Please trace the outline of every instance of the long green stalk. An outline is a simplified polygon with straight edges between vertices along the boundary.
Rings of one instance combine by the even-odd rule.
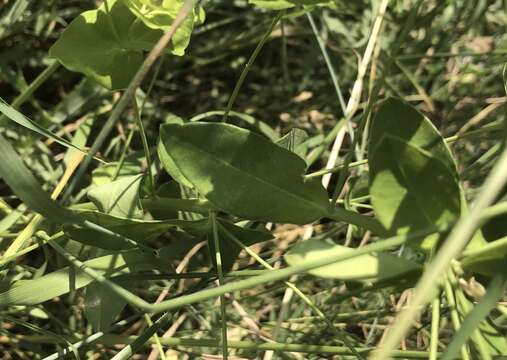
[[[216,268],[218,276],[219,281],[219,285],[224,285],[225,281],[222,268],[222,256],[219,236],[218,233],[216,216],[214,212],[210,212],[210,221],[212,222],[213,232],[213,240],[215,251],[215,258]],[[229,359],[228,358],[228,347],[227,322],[226,303],[225,294],[220,296],[221,323],[222,337],[221,336],[222,348],[222,355],[225,360]]]
[[[227,122],[228,116],[232,109],[236,99],[247,75],[249,72],[255,60],[263,47],[269,38],[274,28],[283,15],[285,11],[280,11],[275,17],[272,22],[270,26],[259,43],[257,45],[250,57],[247,63],[242,71],[238,80],[229,99],[226,109],[223,115],[222,122]]]

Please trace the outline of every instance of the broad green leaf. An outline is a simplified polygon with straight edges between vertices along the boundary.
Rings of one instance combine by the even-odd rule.
[[[308,223],[330,214],[330,208],[326,191],[318,181],[304,181],[303,174],[306,167],[305,162],[295,154],[254,133],[229,124],[200,122],[182,125],[168,124],[162,126],[160,132],[160,144],[184,177],[193,184],[196,189],[214,205],[222,210],[245,219],[300,224]]]
[[[77,268],[71,276],[70,268],[66,267],[41,277],[36,280],[22,280],[14,283],[11,289],[5,292],[0,294],[0,307],[16,305],[34,305],[68,293],[72,284],[76,290],[91,283],[93,280],[87,275]],[[163,260],[150,254],[136,250],[132,250],[125,252],[120,252],[86,261],[85,265],[91,268],[101,275],[108,277],[124,274],[137,271],[146,271],[157,269],[164,271],[168,271],[168,259]]]
[[[140,205],[139,192],[142,176],[137,175],[135,176],[126,177],[101,186],[95,187],[88,191],[88,197],[97,207],[101,212],[117,216],[129,218],[140,218],[144,215]]]
[[[392,135],[384,135],[383,138],[369,154],[371,200],[377,217],[390,234],[403,234],[450,223],[460,216],[461,210],[461,192],[455,174],[450,171],[448,165],[428,152]],[[436,243],[438,235],[425,238],[421,243],[415,245],[423,250],[429,251]]]
[[[229,238],[229,234],[233,236],[247,247],[258,243],[273,239],[273,235],[267,231],[245,228],[228,222],[222,219],[216,219],[225,228],[227,232],[223,231],[221,227],[218,227],[218,232],[220,243],[220,249],[222,257],[222,267],[224,272],[227,272],[231,270],[242,249],[232,240]],[[208,244],[213,265],[216,266],[215,248],[213,238],[212,239],[213,234],[211,232],[208,236]]]
[[[142,48],[134,47],[128,37],[130,29],[137,19],[122,1],[114,0],[107,0],[111,10],[107,12],[104,3],[98,9],[84,12],[71,22],[64,32],[50,50],[49,55],[59,61],[69,70],[83,73],[98,82],[105,87],[112,90],[126,88],[143,61]]]
[[[276,144],[284,148],[293,152],[303,159],[305,159],[306,154],[308,149],[305,142],[308,138],[308,134],[303,130],[297,128],[293,128],[285,135],[276,141]]]
[[[93,329],[97,331],[107,332],[113,322],[123,309],[127,303],[123,298],[121,298],[108,288],[95,282],[87,286],[84,302],[84,312],[87,319],[92,325]]]
[[[370,166],[370,191],[375,212],[379,219],[392,234],[397,233],[397,225],[393,223],[394,218],[399,216],[399,221],[409,227],[410,218],[414,220],[412,229],[419,229],[423,222],[416,220],[417,216],[406,216],[406,209],[421,208],[417,198],[426,198],[426,193],[420,193],[416,196],[409,196],[405,198],[399,194],[398,190],[409,191],[402,183],[400,188],[396,184],[398,180],[391,179],[388,183],[395,186],[383,189],[379,181],[382,181],[382,177],[377,180],[374,191],[372,188],[378,171],[384,171],[385,178],[390,166],[394,167],[392,176],[398,167],[396,159],[401,155],[395,153],[393,160],[381,155],[382,150],[378,146],[386,136],[391,136],[414,147],[425,151],[428,156],[437,159],[448,170],[442,169],[442,176],[450,181],[449,175],[455,178],[460,198],[459,214],[464,215],[467,211],[467,206],[463,191],[459,185],[455,162],[449,149],[441,135],[429,119],[405,102],[395,98],[388,98],[381,105],[372,123],[368,151],[368,155]],[[446,190],[435,186],[432,190],[427,187],[426,191],[436,197],[440,196],[442,200],[447,198],[448,194]],[[482,234],[478,231],[468,246],[476,248],[485,244]],[[422,247],[428,250],[436,243],[436,237],[426,239]],[[450,193],[450,209],[456,210],[453,198],[455,190]],[[437,179],[436,173],[426,178],[427,183],[431,183],[428,179]],[[375,155],[379,155],[378,159],[382,159],[383,164],[376,163]],[[442,217],[442,224],[447,217]],[[445,205],[441,202],[440,207]]]
[[[366,254],[309,271],[310,274],[320,277],[344,280],[362,280],[379,281],[405,274],[422,270],[419,265],[411,261],[385,253],[376,253],[374,254]],[[307,260],[316,259],[333,254],[344,254],[354,252],[355,249],[335,244],[332,240],[316,238],[300,242],[295,246],[285,255],[285,259],[289,265],[294,265]]]
[[[280,10],[289,8],[300,5],[300,6],[305,5],[311,5],[328,4],[332,2],[329,0],[249,0],[249,3],[259,7],[274,10]]]

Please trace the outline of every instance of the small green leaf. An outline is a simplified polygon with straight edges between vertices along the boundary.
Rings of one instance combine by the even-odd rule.
[[[436,158],[431,153],[391,135],[384,135],[383,139],[369,155],[370,173],[370,186],[371,200],[377,217],[390,234],[403,234],[450,223],[458,218],[461,212],[461,195],[460,188],[455,175],[449,170],[448,165]],[[418,248],[429,251],[436,243],[438,235],[425,238],[421,243],[415,244]]]
[[[89,198],[97,207],[101,212],[121,217],[130,218],[140,218],[144,215],[140,205],[139,192],[142,176],[137,175],[135,176],[126,177],[107,184],[92,188],[88,193]]]
[[[406,259],[398,257],[385,253],[377,253],[375,254],[367,254],[309,271],[310,274],[320,277],[344,280],[363,280],[378,281],[421,270],[419,265]],[[333,254],[343,254],[354,252],[355,249],[335,244],[332,240],[312,239],[300,242],[295,246],[285,255],[285,259],[289,265],[294,265],[307,260],[316,259]]]
[[[86,292],[84,302],[84,312],[87,319],[91,324],[94,330],[97,331],[107,332],[113,322],[125,307],[127,303],[124,299],[121,298],[108,288],[101,285],[101,284],[94,282],[86,287]]]
[[[164,150],[184,177],[193,184],[196,189],[213,204],[224,211],[246,219],[287,223],[305,224],[325,216],[331,212],[326,191],[318,181],[305,181],[303,176],[306,166],[305,162],[295,154],[280,147],[261,136],[254,133],[229,124],[200,122],[182,125],[166,124],[161,127],[159,148]],[[163,163],[167,158],[161,157]]]

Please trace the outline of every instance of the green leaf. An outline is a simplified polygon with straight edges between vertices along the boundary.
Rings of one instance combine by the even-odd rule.
[[[380,221],[391,235],[404,233],[446,223],[466,212],[466,201],[458,181],[458,176],[455,163],[451,153],[443,138],[430,120],[402,100],[388,97],[381,105],[372,123],[368,151],[368,156],[370,167],[370,192],[375,213]],[[415,246],[423,250],[430,250],[438,240],[438,236],[430,236]],[[474,245],[483,243],[483,239],[476,236],[473,241]]]
[[[101,285],[101,284],[95,282],[87,286],[84,302],[84,312],[87,319],[91,324],[94,330],[97,331],[107,332],[113,322],[125,307],[127,303],[124,299],[121,298],[108,288]]]
[[[93,280],[81,270],[77,269],[72,271],[67,267],[61,269],[41,277],[36,280],[23,280],[15,282],[9,290],[0,294],[0,307],[16,305],[34,305],[65,294],[69,292],[71,284],[77,289],[81,288],[91,283]],[[101,275],[108,277],[124,274],[137,271],[146,271],[157,269],[164,271],[169,271],[167,259],[162,260],[153,255],[137,250],[132,250],[125,252],[120,252],[110,255],[99,257],[85,262],[86,266],[91,268]]]
[[[138,18],[128,10],[123,1],[109,0],[110,12],[106,11],[105,4],[94,10],[84,12],[71,22],[55,44],[50,48],[49,55],[55,58],[71,71],[81,72],[98,82],[105,87],[112,90],[126,88],[143,61],[142,47],[134,47],[128,37],[129,31]]]
[[[95,187],[88,191],[88,197],[97,207],[101,212],[121,217],[132,218],[142,218],[143,212],[140,206],[139,191],[142,178],[140,174],[135,176],[126,177],[101,186]]]
[[[406,259],[385,253],[377,253],[375,254],[367,254],[309,271],[310,274],[320,277],[344,280],[360,280],[379,281],[405,274],[422,270],[419,265]],[[285,259],[289,265],[294,265],[307,260],[316,259],[333,254],[344,254],[356,251],[352,248],[335,244],[332,240],[315,238],[300,242],[285,254]]]
[[[331,212],[326,191],[318,181],[304,181],[303,174],[306,167],[305,162],[295,154],[280,147],[261,136],[229,124],[200,122],[182,125],[168,124],[162,126],[160,132],[160,148],[164,149],[183,176],[194,185],[197,190],[213,204],[221,210],[246,219],[287,223],[305,224],[325,216]],[[167,159],[161,157],[162,163]]]
[[[370,186],[371,200],[377,217],[390,234],[403,234],[450,223],[460,216],[461,210],[461,195],[460,188],[455,175],[449,169],[448,165],[428,152],[392,135],[384,135],[382,141],[369,153],[370,175]],[[438,235],[425,238],[421,243],[413,244],[420,249],[429,251],[436,243]]]
[[[303,129],[294,128],[289,131],[286,135],[276,141],[276,144],[288,150],[293,152],[303,159],[305,159],[306,154],[308,149],[305,142],[308,138],[308,134]]]

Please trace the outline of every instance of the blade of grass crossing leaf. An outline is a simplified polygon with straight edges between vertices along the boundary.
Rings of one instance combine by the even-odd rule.
[[[487,288],[485,295],[465,318],[458,332],[454,336],[441,358],[443,360],[451,360],[456,358],[461,348],[468,340],[477,329],[478,325],[486,318],[492,309],[496,306],[499,299],[503,296],[507,278],[506,274],[501,274],[494,277]]]
[[[217,227],[217,222],[215,213],[211,212],[210,215],[210,221],[212,222],[213,232],[213,241],[214,243],[216,264],[219,281],[219,285],[224,285],[225,281],[222,269],[222,254],[220,250],[220,241],[218,232]],[[227,360],[228,358],[227,319],[226,306],[225,302],[226,300],[224,295],[220,295],[221,322],[222,336],[221,340],[222,346],[222,354],[223,358]]]

